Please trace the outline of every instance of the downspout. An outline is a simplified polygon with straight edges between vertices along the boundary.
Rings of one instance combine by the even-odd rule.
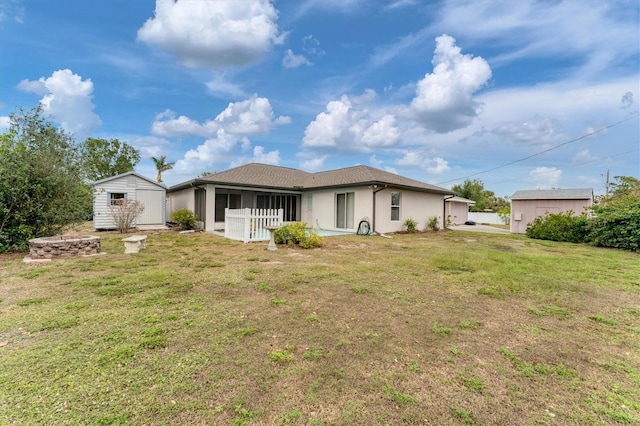
[[[371,234],[375,234],[376,214],[376,194],[387,187],[387,185],[378,189],[374,189],[378,186],[377,185],[373,185],[374,190],[372,193],[373,197],[372,204],[373,209],[372,212]]]
[[[455,197],[457,195],[452,195],[448,197],[446,195],[443,200],[443,229],[447,230],[446,221],[446,200],[450,199]]]

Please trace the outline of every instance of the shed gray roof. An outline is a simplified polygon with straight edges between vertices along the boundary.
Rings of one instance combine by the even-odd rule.
[[[445,194],[455,194],[449,190],[378,169],[363,165],[315,173],[310,173],[295,169],[277,166],[255,163],[252,163],[205,176],[171,187],[170,191],[178,190],[194,184],[203,184],[207,183],[216,184],[245,186],[250,187],[300,191],[320,188],[371,185],[384,185],[421,191]]]
[[[141,175],[135,172],[131,171],[103,179],[96,181],[92,182],[91,186],[93,186],[128,176],[134,176],[144,180],[152,184],[154,184],[164,189],[166,189],[165,185],[156,181]]]
[[[550,189],[524,190],[516,191],[511,197],[512,200],[526,200],[561,199],[593,199],[593,188],[574,188],[572,189]]]

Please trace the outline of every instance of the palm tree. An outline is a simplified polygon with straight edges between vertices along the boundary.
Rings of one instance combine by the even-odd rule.
[[[152,160],[155,164],[157,171],[157,180],[158,182],[162,182],[162,173],[173,168],[174,163],[170,163],[166,162],[166,155],[164,155],[157,158],[155,157],[151,157]]]

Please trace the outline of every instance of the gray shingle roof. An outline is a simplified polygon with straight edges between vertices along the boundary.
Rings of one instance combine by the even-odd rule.
[[[244,165],[221,172],[210,174],[196,180],[203,182],[229,184],[286,189],[292,189],[299,186],[310,174],[300,170],[264,164],[254,163]]]
[[[511,197],[512,200],[531,200],[554,199],[593,199],[593,189],[589,188],[574,188],[572,189],[552,189],[524,190],[516,191]]]
[[[376,184],[410,188],[431,192],[435,192],[445,194],[453,194],[452,191],[392,173],[371,167],[362,165],[311,174],[302,186],[306,189],[328,187],[338,187],[343,186]]]
[[[450,190],[367,166],[362,165],[340,169],[314,173],[310,173],[295,169],[256,163],[251,163],[225,171],[216,173],[174,186],[170,190],[178,190],[190,184],[213,183],[218,184],[292,190],[299,190],[335,187],[370,185],[387,185],[393,187],[404,188],[428,192],[447,194],[455,194]]]

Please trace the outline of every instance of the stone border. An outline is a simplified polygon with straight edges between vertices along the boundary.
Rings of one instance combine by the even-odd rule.
[[[101,253],[101,248],[100,237],[94,236],[55,236],[53,237],[45,237],[33,239],[29,241],[29,255],[25,258],[25,262],[34,262],[49,261],[53,259],[97,255]]]

